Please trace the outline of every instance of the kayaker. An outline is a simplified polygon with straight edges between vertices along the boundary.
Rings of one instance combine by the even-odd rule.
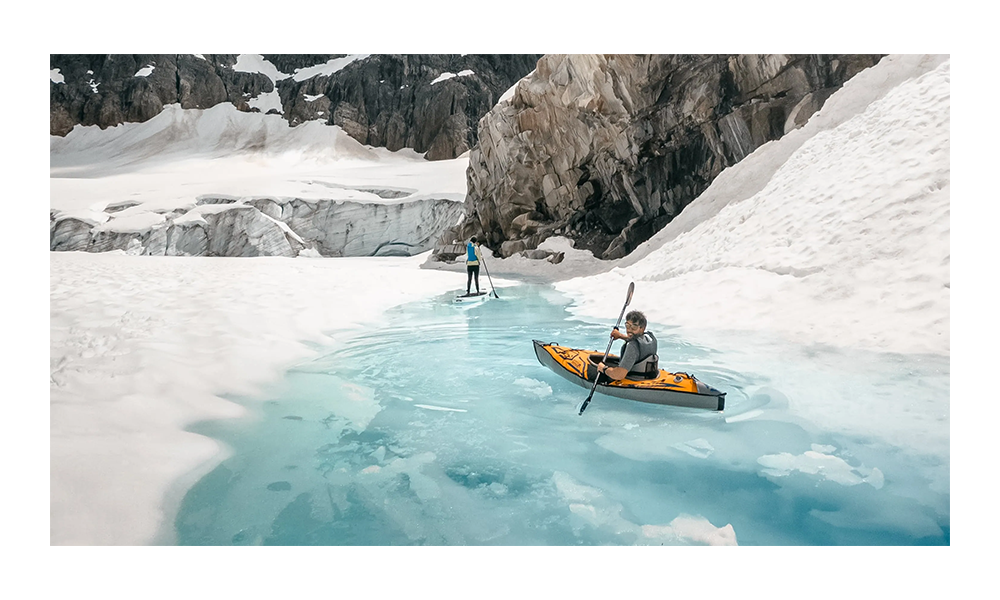
[[[472,236],[467,244],[467,261],[466,259],[468,277],[467,284],[467,292],[465,296],[471,295],[471,285],[474,277],[475,278],[476,294],[480,295],[479,276],[479,268],[481,255],[479,248],[480,245],[475,236]]]
[[[615,381],[623,379],[632,372],[633,375],[645,373],[647,369],[657,370],[657,341],[652,332],[646,331],[647,320],[642,312],[633,310],[627,314],[625,323],[626,333],[622,333],[617,329],[612,330],[611,335],[613,339],[627,340],[622,350],[618,366],[609,366],[602,362],[598,364],[598,371]]]

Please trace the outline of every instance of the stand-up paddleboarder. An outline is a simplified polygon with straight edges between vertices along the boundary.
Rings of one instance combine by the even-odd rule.
[[[479,276],[479,269],[481,256],[479,248],[480,245],[475,236],[472,236],[467,244],[467,261],[466,259],[468,277],[467,284],[467,292],[465,296],[471,296],[471,286],[473,279],[475,279],[476,295],[480,295]]]

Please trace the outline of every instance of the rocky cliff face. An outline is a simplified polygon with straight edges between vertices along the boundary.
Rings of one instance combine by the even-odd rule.
[[[98,251],[123,250],[131,254],[180,256],[297,256],[304,250],[323,256],[410,256],[431,249],[439,240],[440,233],[456,223],[463,213],[462,203],[448,200],[427,199],[393,203],[367,203],[346,201],[257,198],[245,200],[226,198],[200,198],[194,209],[173,211],[150,218],[150,213],[129,214],[130,206],[109,207],[102,222],[55,214],[50,215],[50,251]]]
[[[50,55],[50,134],[65,135],[77,124],[107,127],[126,122],[142,122],[158,114],[165,104],[179,103],[184,108],[206,108],[229,101],[242,111],[274,111],[283,115],[293,126],[312,119],[339,126],[361,143],[393,149],[410,148],[432,160],[455,158],[477,143],[477,123],[506,89],[532,70],[540,55],[374,55],[357,58],[332,55],[264,55],[267,64],[256,73],[253,66],[240,66],[238,55]],[[259,100],[272,92],[277,96],[270,104]],[[343,67],[321,68],[343,59]]]
[[[533,69],[540,55],[374,55],[349,66],[331,76],[318,76],[305,81],[283,80],[277,85],[286,115],[292,125],[322,115],[327,123],[340,126],[359,142],[392,150],[411,148],[432,160],[454,158],[476,145],[478,120],[493,107],[504,92]]]
[[[236,55],[55,55],[50,55],[50,134],[64,136],[76,125],[97,125],[103,129],[125,122],[144,122],[159,113],[166,104],[178,103],[183,108],[209,108],[223,102],[231,102],[241,110],[250,111],[249,100],[263,93],[273,91],[273,82],[264,74],[235,71]]]
[[[537,69],[518,84],[513,94],[487,114],[479,124],[478,145],[471,150],[465,223],[446,234],[444,242],[480,234],[505,257],[535,247],[548,236],[559,234],[576,240],[576,245],[606,259],[621,258],[660,229],[709,186],[714,177],[762,145],[801,125],[850,77],[877,62],[883,55],[546,55],[537,62]]]

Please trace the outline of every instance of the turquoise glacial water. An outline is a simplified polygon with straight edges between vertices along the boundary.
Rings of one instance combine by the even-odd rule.
[[[801,390],[803,376],[825,393],[872,394],[872,403],[904,398],[903,405],[916,406],[948,395],[948,359],[891,357],[873,368],[871,357],[844,354],[832,360],[800,353],[797,363],[776,360],[766,374],[729,370],[726,352],[690,344],[664,327],[649,326],[659,335],[661,368],[690,372],[729,395],[724,413],[646,404],[597,395],[583,417],[576,410],[587,393],[542,367],[534,356],[531,339],[604,350],[611,323],[586,323],[567,312],[568,298],[545,286],[523,285],[499,290],[503,298],[469,306],[453,305],[451,293],[395,308],[377,325],[291,371],[261,399],[234,399],[250,409],[246,418],[198,423],[192,430],[222,441],[233,453],[185,494],[174,524],[178,545],[581,545],[698,544],[728,539],[742,545],[950,545],[949,457],[947,448],[915,453],[869,431],[831,430],[798,417],[788,407],[805,399],[787,396],[788,389]],[[949,428],[947,418],[929,426]]]

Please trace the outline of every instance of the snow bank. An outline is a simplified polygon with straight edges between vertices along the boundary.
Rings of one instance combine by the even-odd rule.
[[[653,323],[681,326],[685,338],[704,341],[706,332],[736,330],[778,336],[798,343],[867,348],[885,352],[949,354],[950,259],[950,61],[941,57],[890,57],[848,82],[802,130],[765,146],[723,174],[671,224],[608,273],[556,283],[556,287],[577,299],[576,314],[609,319],[618,314],[629,281],[637,283],[631,307],[642,310]]]
[[[440,75],[431,81],[431,85],[453,78],[466,76],[475,74],[472,70],[463,70],[457,73],[444,72]]]
[[[426,256],[408,258],[315,260],[267,258],[247,259],[126,256],[122,253],[51,253],[50,262],[51,544],[148,544],[189,485],[226,455],[214,440],[183,431],[192,421],[240,416],[242,408],[219,397],[226,394],[251,396],[294,364],[315,354],[310,344],[335,344],[338,334],[375,321],[389,307],[462,286],[465,276],[417,269]],[[380,294],[358,293],[379,280],[394,282]]]
[[[280,72],[274,64],[267,60],[261,54],[241,54],[237,57],[237,61],[233,66],[233,70],[238,72],[259,73],[266,76],[274,83],[278,81],[290,77],[287,74]]]
[[[330,60],[323,64],[305,68],[296,69],[293,78],[296,81],[303,81],[316,76],[328,76],[334,74],[353,62],[367,58],[371,54],[354,54]]]

